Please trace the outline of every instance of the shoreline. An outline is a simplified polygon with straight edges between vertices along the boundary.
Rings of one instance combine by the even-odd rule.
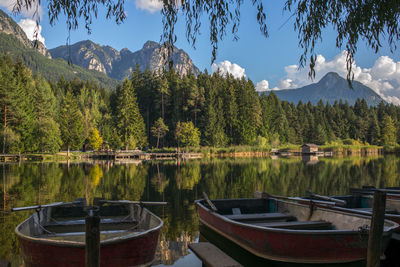
[[[347,146],[323,146],[319,148],[318,152],[310,153],[302,153],[301,146],[284,147],[277,149],[271,149],[252,147],[242,147],[214,148],[204,147],[187,149],[188,152],[177,152],[170,148],[164,149],[151,150],[147,152],[137,151],[130,151],[104,152],[100,151],[90,152],[70,152],[69,158],[66,152],[59,152],[54,154],[40,153],[14,154],[0,154],[0,162],[37,162],[75,160],[114,160],[118,161],[143,160],[184,159],[213,158],[221,158],[225,157],[234,158],[265,157],[315,156],[327,157],[358,156],[373,156],[391,154],[400,154],[400,149],[396,147],[366,146]]]

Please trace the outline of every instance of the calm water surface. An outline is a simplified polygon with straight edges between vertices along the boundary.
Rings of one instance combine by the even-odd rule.
[[[138,164],[119,164],[115,162],[55,163],[29,163],[0,165],[1,196],[0,227],[0,258],[12,262],[12,266],[24,266],[14,228],[29,215],[29,212],[9,213],[11,207],[36,205],[59,201],[72,201],[80,197],[91,199],[95,197],[103,197],[107,199],[116,199],[168,201],[168,207],[158,207],[151,209],[164,220],[164,227],[161,234],[156,259],[154,266],[181,266],[200,267],[201,263],[188,249],[189,244],[203,238],[199,232],[199,220],[193,201],[201,197],[203,191],[207,192],[210,199],[252,197],[255,190],[267,191],[272,194],[291,196],[305,195],[306,190],[325,195],[346,194],[349,188],[365,185],[373,185],[377,187],[392,186],[400,186],[398,175],[400,171],[400,158],[392,156],[367,158],[363,157],[314,159],[288,158],[275,159],[265,158],[220,159],[208,159],[179,162],[172,161],[154,162],[145,162]]]

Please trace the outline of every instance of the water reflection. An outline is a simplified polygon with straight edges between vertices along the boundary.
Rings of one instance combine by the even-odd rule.
[[[193,203],[195,199],[201,198],[202,191],[207,192],[211,199],[251,197],[255,190],[289,196],[304,195],[307,189],[319,194],[327,195],[347,193],[349,188],[370,185],[378,187],[391,186],[399,186],[400,182],[397,176],[400,170],[400,159],[393,156],[367,158],[360,157],[344,158],[320,158],[311,165],[299,158],[273,159],[267,158],[224,159],[207,159],[177,163],[173,161],[155,162],[144,162],[140,164],[105,162],[67,163],[33,163],[0,165],[1,184],[0,245],[0,259],[6,259],[12,262],[13,266],[21,266],[20,250],[14,232],[15,226],[29,215],[29,212],[11,214],[8,210],[12,207],[48,203],[58,201],[71,201],[84,196],[90,201],[95,197],[103,197],[109,199],[168,201],[168,207],[155,207],[151,210],[163,218],[165,226],[162,230],[156,264],[173,265],[179,259],[188,255],[188,244],[195,241],[199,234],[199,222],[197,213]]]

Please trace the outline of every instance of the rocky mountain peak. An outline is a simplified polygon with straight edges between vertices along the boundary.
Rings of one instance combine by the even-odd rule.
[[[157,42],[151,41],[146,41],[148,42],[144,42],[146,43],[144,44],[142,49],[153,49],[160,48],[160,46]]]
[[[25,33],[21,27],[10,17],[3,11],[0,8],[0,32],[7,34],[10,34],[14,36],[27,48],[32,48],[36,50],[43,55],[49,58],[51,58],[50,54],[47,50],[43,43],[40,43],[42,42],[36,40],[32,42],[27,37]]]
[[[119,52],[110,46],[103,46],[96,44],[88,40],[71,45],[68,49],[65,45],[49,50],[54,58],[61,58],[72,61],[72,63],[88,69],[93,69],[102,72],[115,79],[122,79],[129,76],[138,64],[142,71],[148,69],[153,72],[158,71],[165,67],[165,61],[162,53],[165,52],[161,45],[153,41],[144,42],[143,48],[135,52],[131,52],[128,48],[124,48]],[[181,75],[185,75],[191,72],[196,75],[201,72],[193,63],[188,54],[184,51],[174,47],[174,51],[172,57],[174,63],[174,67]]]

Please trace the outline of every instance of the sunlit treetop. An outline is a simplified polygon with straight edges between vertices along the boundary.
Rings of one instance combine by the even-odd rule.
[[[295,17],[294,27],[298,34],[299,46],[304,50],[299,59],[300,67],[304,67],[309,60],[310,68],[310,77],[315,77],[316,54],[314,50],[316,46],[323,38],[322,33],[325,28],[333,26],[336,31],[336,46],[340,48],[345,47],[347,51],[347,59],[348,79],[353,79],[352,67],[358,44],[360,40],[376,52],[378,52],[383,42],[387,42],[393,52],[397,47],[397,42],[400,38],[399,18],[400,12],[400,0],[286,0],[284,10]],[[209,24],[209,36],[212,49],[212,63],[216,58],[216,53],[218,49],[218,44],[226,35],[229,30],[235,39],[238,39],[237,32],[240,24],[241,8],[244,0],[220,0],[216,1],[204,0],[163,0],[162,16],[163,26],[163,32],[161,36],[161,42],[168,46],[169,53],[177,39],[174,28],[180,16],[186,21],[186,39],[194,48],[201,25],[202,18],[207,17]],[[78,21],[83,18],[86,28],[90,34],[90,28],[93,18],[97,18],[99,7],[107,10],[106,18],[114,20],[118,24],[123,22],[126,17],[124,0],[47,0],[47,6],[50,23],[54,26],[60,14],[66,15],[68,31],[79,28]],[[264,9],[263,0],[252,0],[252,5],[257,11],[256,17],[261,33],[268,38],[266,19],[267,13]],[[17,0],[14,9],[14,13],[19,13],[25,8],[36,8],[41,4],[41,0]]]

